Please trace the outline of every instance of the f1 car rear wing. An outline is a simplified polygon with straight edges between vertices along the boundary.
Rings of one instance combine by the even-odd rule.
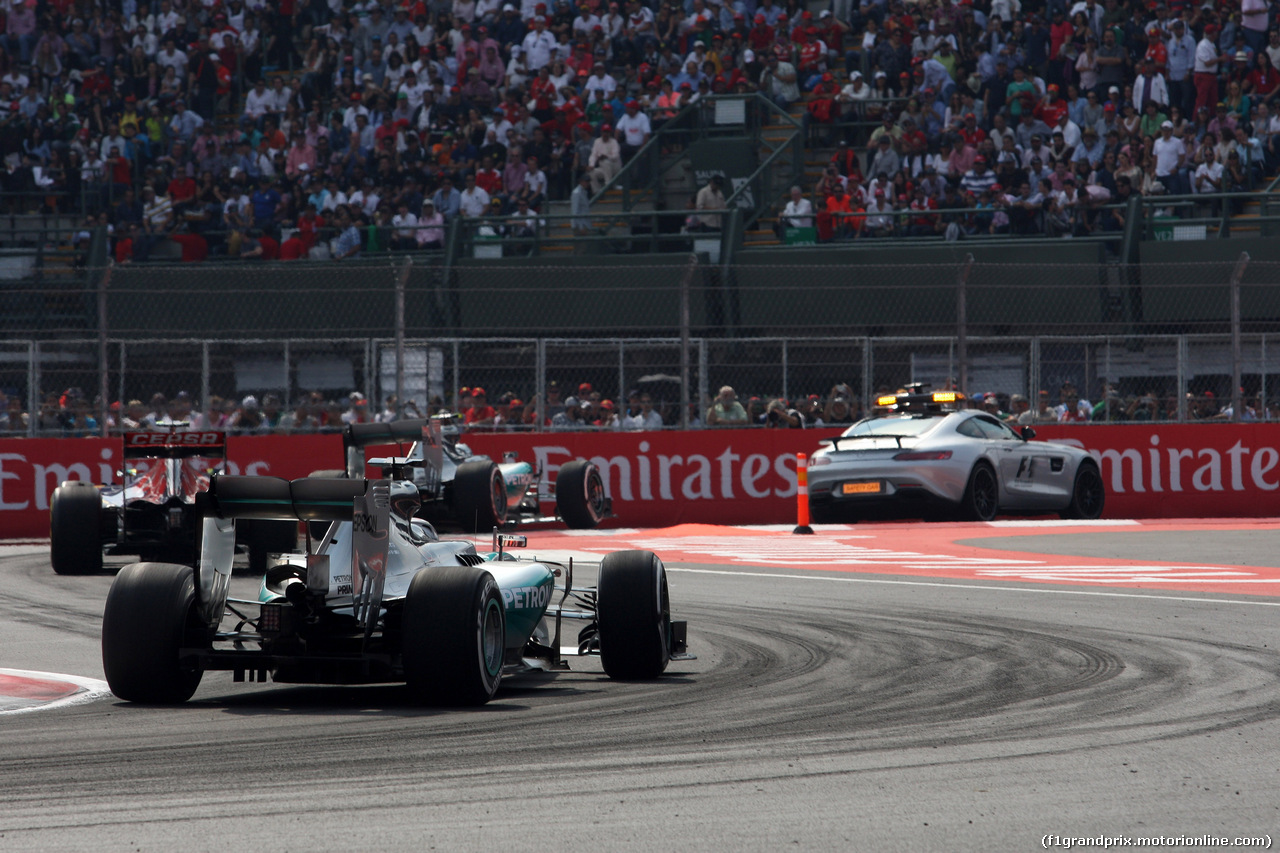
[[[159,430],[126,432],[124,436],[123,458],[178,458],[191,457],[226,458],[226,433],[218,431],[171,432]]]
[[[389,544],[390,512],[390,481],[349,478],[304,478],[291,481],[274,477],[213,475],[208,490],[196,496],[197,513],[203,519],[201,553],[197,568],[197,592],[201,616],[211,629],[219,624],[228,593],[235,546],[235,519],[266,519],[286,521],[353,521],[351,564],[353,610],[368,636],[376,622],[381,602]],[[330,553],[308,556],[308,588],[324,590],[328,587]]]
[[[203,517],[289,520],[296,521],[353,521],[353,500],[368,493],[370,480],[356,479],[303,478],[290,481],[275,476],[211,476],[208,490],[197,497],[198,510]]]
[[[365,467],[364,448],[371,445],[396,444],[406,442],[423,442],[423,459],[434,460],[434,467],[438,468],[443,427],[439,418],[411,419],[385,423],[350,424],[344,434],[346,470],[348,478],[364,477]]]

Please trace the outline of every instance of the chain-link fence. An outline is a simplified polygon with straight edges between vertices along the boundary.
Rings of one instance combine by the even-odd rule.
[[[763,414],[768,401],[779,397],[831,423],[856,417],[874,396],[920,381],[937,388],[957,387],[961,371],[960,350],[955,337],[740,338],[732,341],[695,337],[682,360],[680,338],[609,338],[590,341],[540,338],[446,339],[264,339],[228,340],[155,339],[106,342],[105,400],[125,404],[107,418],[119,424],[132,400],[163,416],[167,401],[182,395],[213,419],[231,417],[253,397],[259,408],[273,401],[279,416],[302,404],[317,421],[304,419],[302,429],[341,428],[340,416],[352,409],[352,391],[368,400],[360,414],[375,417],[385,410],[406,417],[455,408],[471,388],[483,387],[494,405],[537,406],[526,421],[511,415],[506,427],[536,429],[570,397],[610,402],[620,417],[648,396],[668,426],[680,426],[681,404],[687,399],[694,424],[722,386],[729,385],[752,416]],[[1034,400],[1042,389],[1055,406],[1073,392],[1097,409],[1092,418],[1108,422],[1135,419],[1193,420],[1220,414],[1233,400],[1232,388],[1241,388],[1243,419],[1280,419],[1280,335],[1242,335],[1237,346],[1231,335],[979,337],[968,340],[967,387],[970,397],[994,394],[1001,411],[1012,410],[1015,394]],[[98,341],[75,339],[53,342],[15,341],[0,346],[0,385],[18,408],[36,414],[26,422],[4,423],[10,434],[47,435],[80,434],[56,415],[83,399],[96,415],[103,381]],[[286,418],[248,429],[290,428]]]
[[[852,265],[779,263],[723,266],[692,256],[666,256],[655,263],[602,264],[599,258],[473,263],[428,263],[408,258],[354,264],[122,266],[90,272],[74,294],[17,280],[0,288],[7,305],[79,305],[79,321],[44,322],[37,313],[0,312],[0,389],[12,411],[0,428],[19,435],[65,432],[67,402],[82,399],[98,427],[124,417],[109,405],[137,400],[151,411],[182,392],[204,411],[235,412],[249,396],[289,409],[304,398],[334,417],[349,405],[352,391],[365,396],[370,417],[388,406],[399,415],[460,406],[462,388],[484,387],[490,403],[518,400],[533,413],[521,419],[536,428],[569,395],[611,400],[619,414],[640,394],[650,395],[669,424],[681,423],[683,402],[694,422],[723,385],[730,385],[751,409],[781,397],[835,421],[852,415],[874,394],[919,381],[995,395],[1001,406],[1046,389],[1056,404],[1068,385],[1096,405],[1103,420],[1128,416],[1143,399],[1159,400],[1160,417],[1190,420],[1232,400],[1231,417],[1265,417],[1279,386],[1280,264],[1239,259],[1171,264],[1003,264],[958,253],[948,263]],[[850,410],[829,410],[839,396]]]

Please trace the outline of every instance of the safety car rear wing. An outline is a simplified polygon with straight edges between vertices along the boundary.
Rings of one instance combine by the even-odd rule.
[[[182,458],[189,457],[226,458],[226,433],[221,431],[172,432],[159,430],[125,432],[123,439],[123,459],[144,458]]]

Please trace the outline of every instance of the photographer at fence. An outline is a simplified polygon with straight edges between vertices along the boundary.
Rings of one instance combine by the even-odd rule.
[[[705,421],[708,426],[746,426],[750,422],[746,411],[738,400],[733,387],[725,385],[721,387],[715,400],[707,410]]]
[[[795,409],[789,407],[787,401],[776,397],[768,403],[764,417],[763,426],[767,428],[798,429],[804,429],[804,417]]]

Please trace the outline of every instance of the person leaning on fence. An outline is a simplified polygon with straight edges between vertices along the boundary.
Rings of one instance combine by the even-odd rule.
[[[766,428],[801,429],[805,427],[805,418],[784,399],[778,398],[769,401],[766,407],[763,424]]]
[[[812,203],[804,196],[799,186],[792,186],[790,190],[790,197],[777,223],[777,231],[779,238],[785,240],[786,232],[791,229],[812,229],[814,224]]]
[[[737,399],[736,393],[732,387],[727,385],[721,387],[716,398],[706,412],[705,423],[710,426],[744,426],[748,424],[748,415],[745,409]]]

